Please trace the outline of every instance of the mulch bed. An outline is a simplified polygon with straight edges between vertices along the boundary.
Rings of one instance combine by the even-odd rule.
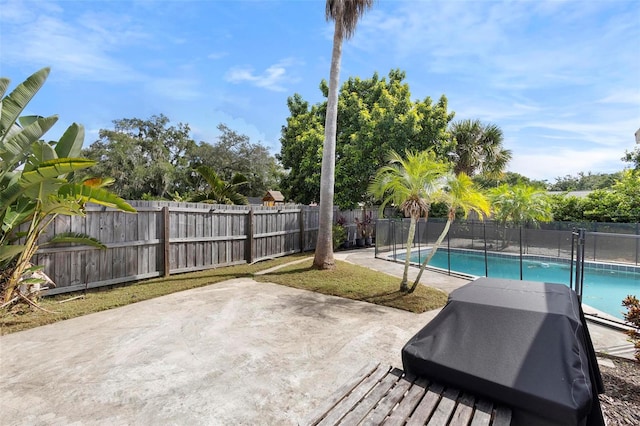
[[[615,425],[634,426],[640,425],[640,362],[638,362],[616,357],[598,354],[599,357],[610,359],[615,364],[615,368],[606,367],[601,365],[600,370],[604,384],[605,389],[605,393],[599,396],[604,416],[607,424],[611,426]]]

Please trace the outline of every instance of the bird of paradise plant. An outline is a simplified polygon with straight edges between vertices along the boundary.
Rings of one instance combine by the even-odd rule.
[[[134,208],[122,199],[105,188],[113,180],[97,178],[80,180],[74,172],[93,166],[96,162],[80,157],[84,136],[83,126],[73,123],[58,141],[46,142],[41,139],[56,122],[59,117],[19,116],[29,102],[43,85],[50,72],[49,68],[43,68],[32,75],[5,97],[10,81],[6,78],[0,78],[0,210],[0,307],[11,306],[14,302],[24,301],[36,306],[35,299],[39,293],[31,290],[42,282],[42,278],[29,278],[32,272],[42,268],[31,264],[31,259],[41,245],[45,244],[66,243],[79,243],[105,248],[98,240],[85,234],[73,233],[59,234],[47,241],[41,241],[41,236],[58,215],[85,215],[85,203],[95,203],[127,212],[135,212]]]

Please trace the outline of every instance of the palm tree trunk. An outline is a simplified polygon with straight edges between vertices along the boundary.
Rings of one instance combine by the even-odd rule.
[[[335,24],[327,106],[321,174],[319,213],[319,227],[313,266],[320,269],[333,269],[335,265],[333,254],[332,232],[335,171],[335,151],[337,127],[337,116],[338,90],[343,37],[342,30],[342,17],[335,17]]]
[[[452,220],[448,219],[442,232],[438,238],[433,246],[431,251],[427,257],[426,257],[422,263],[418,274],[409,292],[410,293],[414,292],[427,265],[435,254],[449,230]]]
[[[415,230],[416,226],[416,217],[411,215],[410,223],[407,240],[407,246],[405,256],[405,260],[404,271],[402,281],[400,287],[400,291],[404,292],[408,292],[408,272],[411,260],[411,251],[414,239]]]

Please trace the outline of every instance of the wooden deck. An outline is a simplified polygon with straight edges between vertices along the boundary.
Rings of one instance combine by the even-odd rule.
[[[489,425],[500,426],[509,425],[511,421],[511,410],[452,388],[447,388],[424,379],[408,376],[401,369],[372,364],[365,367],[356,375],[356,379],[337,390],[328,401],[309,417],[304,424],[313,425],[435,425],[469,425],[474,426]]]

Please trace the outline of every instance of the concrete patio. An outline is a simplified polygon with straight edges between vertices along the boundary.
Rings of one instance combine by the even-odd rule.
[[[437,310],[418,315],[398,310],[245,279],[237,279],[0,337],[0,359],[3,367],[0,373],[0,425],[179,424],[292,424],[298,424],[358,369],[372,360],[401,367],[400,350],[406,341],[436,315]],[[337,254],[338,258],[397,275],[403,266],[374,258],[372,249]],[[625,335],[595,326],[591,331],[596,349],[625,345]],[[424,282],[449,291],[468,281],[429,272],[424,275]]]

